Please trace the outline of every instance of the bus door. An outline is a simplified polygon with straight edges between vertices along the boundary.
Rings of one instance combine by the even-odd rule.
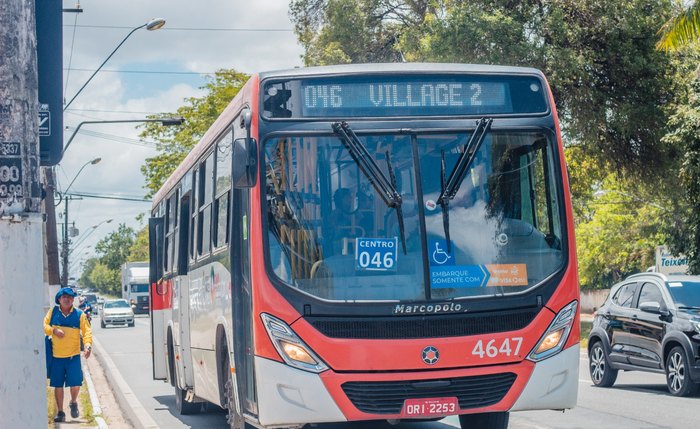
[[[190,192],[184,195],[175,208],[177,215],[177,230],[174,236],[178,240],[173,244],[175,256],[173,269],[177,269],[177,273],[173,278],[173,335],[175,343],[175,355],[180,357],[175,359],[176,370],[176,385],[183,389],[193,386],[194,380],[191,354],[190,329],[190,293],[190,282],[188,272],[188,248],[190,241]]]
[[[151,300],[150,312],[153,373],[153,380],[165,380],[167,376],[167,347],[166,340],[167,320],[166,313],[169,313],[170,303],[168,299],[168,291],[162,280],[162,266],[164,217],[149,218],[149,259],[150,263],[149,270],[149,277]]]
[[[248,189],[234,189],[232,191],[232,222],[231,247],[233,324],[234,364],[236,368],[236,380],[238,391],[238,396],[241,400],[241,407],[245,412],[257,415],[258,410],[254,366],[254,360],[252,298],[250,275],[250,242],[249,238],[250,200]]]

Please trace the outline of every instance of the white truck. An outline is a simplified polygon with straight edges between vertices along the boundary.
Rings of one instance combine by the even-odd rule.
[[[135,314],[145,313],[149,313],[150,306],[149,299],[149,262],[132,262],[123,264],[121,272],[122,298],[126,300],[132,307]]]

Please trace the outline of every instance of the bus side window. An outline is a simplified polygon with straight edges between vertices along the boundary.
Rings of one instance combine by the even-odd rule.
[[[199,202],[199,188],[198,169],[194,169],[191,173],[192,192],[191,194],[193,199],[191,203],[191,215],[190,224],[189,245],[190,261],[194,261],[196,258],[196,244],[198,235],[197,234],[197,222]]]
[[[165,204],[165,212],[164,233],[165,237],[164,242],[164,250],[162,264],[163,272],[165,273],[169,272],[169,260],[168,256],[170,247],[170,210],[170,199],[166,199]]]
[[[225,246],[229,243],[228,230],[228,219],[231,182],[231,157],[233,138],[233,133],[229,130],[217,144],[215,152],[216,156],[215,187],[215,197],[213,213],[213,230],[214,248],[220,248]]]
[[[211,207],[213,188],[213,151],[200,166],[199,173],[199,210],[197,226],[197,253],[199,257],[209,253],[211,245]]]

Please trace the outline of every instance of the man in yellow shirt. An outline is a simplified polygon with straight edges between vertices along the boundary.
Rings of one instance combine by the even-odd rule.
[[[90,325],[85,314],[72,306],[76,295],[75,291],[71,288],[66,287],[59,290],[55,298],[56,306],[49,311],[44,319],[44,331],[46,335],[51,337],[53,359],[51,359],[49,374],[50,386],[54,387],[55,397],[58,412],[53,421],[58,422],[64,422],[66,417],[63,410],[64,386],[70,387],[71,401],[69,405],[72,418],[78,418],[79,414],[77,401],[79,392],[83,379],[80,357],[81,345],[81,337],[84,347],[85,358],[89,357],[91,353],[92,333]]]

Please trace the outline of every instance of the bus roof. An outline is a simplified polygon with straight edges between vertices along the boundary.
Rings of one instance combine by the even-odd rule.
[[[371,64],[354,64],[298,68],[259,73],[261,80],[269,78],[296,77],[323,75],[346,74],[375,73],[459,73],[483,73],[506,74],[522,74],[543,76],[542,72],[534,68],[507,66],[470,64],[436,63],[375,63]]]

